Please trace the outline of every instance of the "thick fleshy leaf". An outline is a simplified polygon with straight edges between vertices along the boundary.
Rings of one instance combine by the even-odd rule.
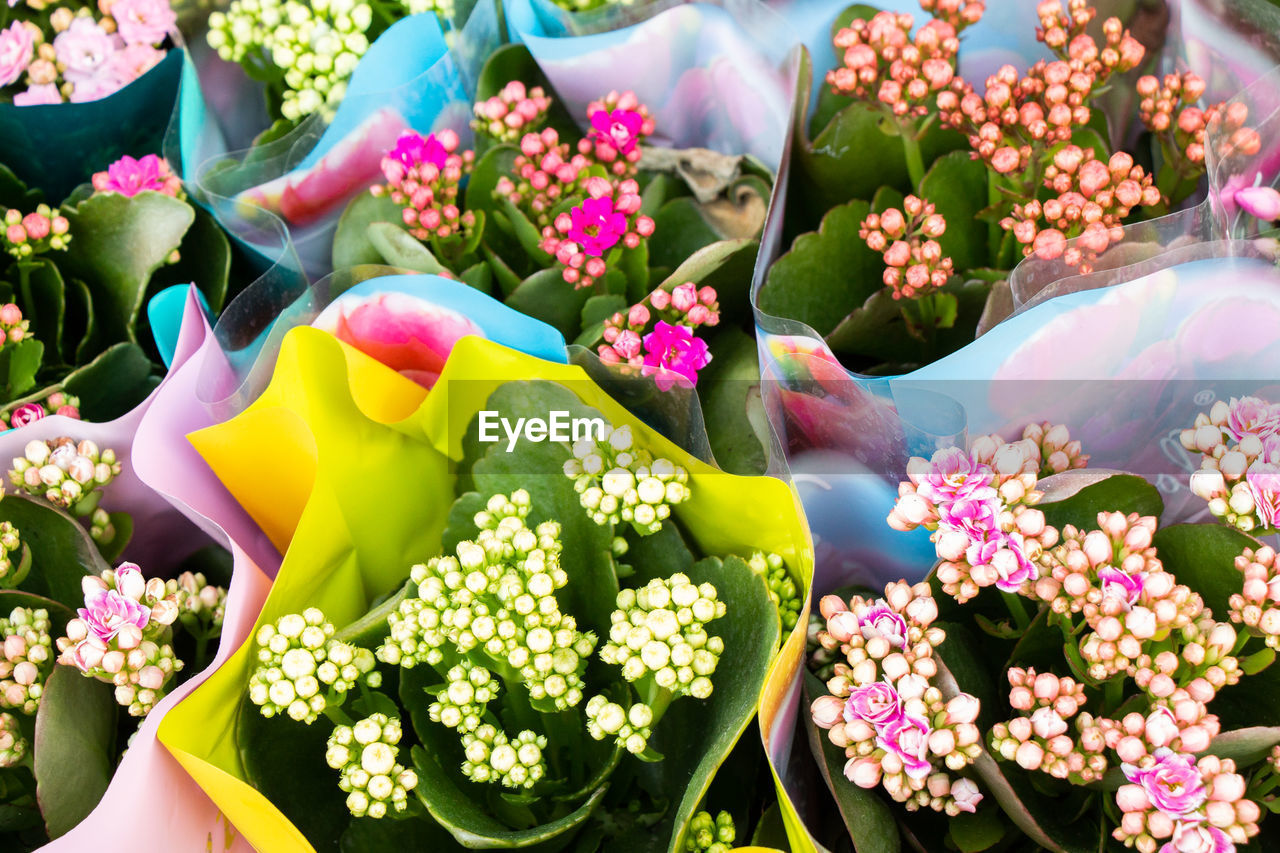
[[[369,223],[366,230],[370,241],[378,251],[385,263],[391,266],[420,273],[435,274],[449,272],[434,256],[429,249],[398,225],[386,222]]]
[[[592,347],[602,340],[605,321],[616,313],[626,311],[629,306],[626,297],[616,294],[605,294],[590,297],[583,307],[581,317],[582,332],[574,342],[581,346]]]
[[[110,347],[88,363],[78,368],[66,377],[62,384],[66,392],[80,398],[82,417],[96,421],[106,421],[125,413],[145,399],[153,387],[152,364],[140,347],[131,343],[119,343]]]
[[[949,836],[962,853],[979,853],[996,845],[1005,835],[1005,827],[999,809],[993,806],[988,806],[970,814],[962,813],[949,819]]]
[[[16,264],[18,280],[15,284],[24,313],[24,317],[30,321],[30,334],[47,345],[49,354],[47,359],[54,364],[63,358],[62,342],[63,324],[66,305],[65,283],[56,265],[46,258],[37,258]]]
[[[348,269],[358,265],[384,263],[382,256],[367,234],[369,225],[377,222],[402,223],[400,206],[386,195],[376,196],[366,192],[358,195],[347,205],[338,222],[333,241],[333,269]]]
[[[138,341],[136,323],[153,273],[178,249],[195,218],[194,210],[188,203],[157,192],[146,191],[130,198],[117,193],[104,193],[88,198],[77,206],[63,209],[73,236],[72,248],[63,262],[72,274],[85,280],[93,297],[101,346],[119,341]]]
[[[711,448],[720,467],[730,473],[746,475],[763,474],[767,465],[767,453],[757,436],[747,415],[747,409],[754,389],[759,387],[758,353],[755,340],[736,328],[728,327],[714,336],[714,359],[700,375],[698,387]]]
[[[549,324],[561,332],[569,340],[577,336],[582,310],[592,293],[590,288],[576,289],[564,280],[558,267],[540,270],[527,278],[506,298],[506,304],[519,311]]]
[[[105,792],[115,768],[116,706],[111,685],[87,677],[74,668],[57,665],[47,680],[36,719],[34,747],[37,796],[49,835],[56,839],[72,829],[95,808]]]
[[[1262,547],[1262,543],[1246,534],[1221,524],[1182,524],[1157,529],[1153,542],[1164,568],[1185,584],[1200,594],[1207,605],[1219,619],[1225,620],[1230,596],[1241,592],[1243,576],[1234,566],[1234,560],[1245,548],[1256,549]]]
[[[866,301],[864,305],[854,310],[827,336],[827,343],[835,353],[873,359],[877,362],[901,366],[896,372],[906,372],[911,366],[943,356],[972,342],[973,333],[986,301],[990,285],[981,281],[962,281],[953,277],[940,292],[954,298],[944,304],[953,320],[951,327],[937,329],[931,348],[928,342],[912,334],[903,318],[901,301],[893,300],[890,289],[880,286]]]
[[[195,218],[190,228],[184,236],[179,250],[180,256],[176,264],[163,266],[153,274],[149,290],[152,294],[169,285],[195,283],[203,294],[215,315],[220,313],[228,294],[232,255],[230,244],[225,233],[218,225],[211,214],[202,207],[194,206]]]
[[[1244,768],[1263,760],[1276,745],[1280,745],[1280,727],[1255,726],[1223,732],[1214,737],[1207,752],[1222,758],[1229,758],[1236,762],[1237,767]]]
[[[843,771],[847,759],[843,751],[830,742],[824,731],[816,726],[807,710],[815,699],[828,693],[824,684],[806,669],[804,675],[804,705],[800,711],[811,749],[817,757],[820,771],[832,794],[856,853],[899,853],[902,843],[891,806],[875,791],[860,788],[845,777]]]
[[[943,255],[951,257],[958,272],[988,263],[986,248],[989,224],[976,218],[978,213],[987,206],[986,197],[989,170],[983,161],[971,159],[968,150],[952,152],[936,160],[926,173],[920,183],[919,196],[935,205],[936,212],[946,219],[946,230],[937,240],[942,249]]]
[[[387,853],[391,851],[436,851],[447,850],[454,844],[454,840],[444,828],[427,819],[417,818],[404,818],[398,819],[389,817],[384,819],[361,818],[351,820],[339,843],[339,853]]]
[[[10,344],[0,349],[0,379],[4,382],[3,393],[6,400],[16,399],[34,387],[36,374],[40,368],[44,353],[44,344],[32,336],[14,344]]]
[[[720,240],[721,236],[703,216],[696,201],[690,196],[681,196],[665,202],[654,216],[654,232],[648,240],[650,247],[651,263],[656,266],[675,267],[700,249]]]
[[[844,316],[863,306],[869,297],[884,287],[881,278],[884,264],[880,254],[872,251],[858,236],[859,225],[871,210],[866,202],[858,200],[832,208],[826,213],[818,230],[797,237],[790,250],[774,263],[758,296],[758,308],[772,315],[794,319],[807,324],[823,335],[830,333]]]
[[[703,247],[692,254],[679,260],[677,266],[658,286],[669,292],[681,284],[691,282],[701,287],[710,286],[716,289],[722,324],[750,321],[752,316],[749,301],[749,286],[759,246],[754,240],[733,240],[721,240]]]
[[[1061,473],[1041,480],[1039,488],[1045,492],[1037,507],[1044,512],[1047,524],[1061,529],[1069,524],[1084,530],[1096,529],[1099,512],[1120,512],[1159,517],[1163,510],[1163,501],[1154,486],[1140,476],[1098,469],[1081,469]]]
[[[8,521],[18,529],[22,540],[32,551],[33,568],[21,587],[24,591],[51,598],[68,608],[83,607],[84,598],[80,580],[87,574],[98,574],[110,568],[83,527],[66,514],[47,504],[16,495],[11,495],[0,501],[0,520]]]

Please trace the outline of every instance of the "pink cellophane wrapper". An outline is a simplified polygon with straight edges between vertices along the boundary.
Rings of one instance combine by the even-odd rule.
[[[207,409],[196,402],[195,390],[200,365],[216,342],[193,289],[187,303],[182,332],[172,370],[150,397],[127,415],[109,423],[94,424],[53,416],[0,436],[0,458],[19,456],[28,441],[66,435],[90,439],[122,455],[122,472],[109,488],[103,505],[132,514],[136,532],[123,557],[139,563],[145,571],[167,569],[199,547],[214,542],[228,548],[233,556],[233,573],[220,642],[212,664],[167,696],[143,722],[100,803],[75,829],[41,849],[55,853],[139,851],[139,833],[145,833],[149,849],[172,851],[251,851],[251,847],[227,824],[215,806],[154,736],[162,716],[214,670],[247,638],[281,559],[269,541],[223,487],[184,437],[188,432],[213,423]]]

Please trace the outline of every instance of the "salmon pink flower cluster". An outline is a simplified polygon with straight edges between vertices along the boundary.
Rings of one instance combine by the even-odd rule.
[[[1183,430],[1179,437],[1184,448],[1200,455],[1200,467],[1190,475],[1190,490],[1206,502],[1211,515],[1244,532],[1258,534],[1276,528],[1280,514],[1280,407],[1257,397],[1249,396],[1216,402],[1209,411],[1198,414],[1192,427]]]
[[[940,18],[930,19],[911,36],[914,20],[910,14],[895,14],[887,11],[878,13],[869,20],[856,19],[836,33],[833,42],[844,63],[827,73],[826,80],[834,92],[879,105],[894,117],[909,121],[926,115],[934,97],[953,82],[959,44],[956,25]],[[982,3],[968,3],[967,14],[975,20],[982,15]]]
[[[3,244],[8,254],[20,260],[26,260],[50,251],[65,251],[71,240],[70,225],[67,219],[61,215],[58,209],[41,203],[34,211],[25,215],[13,207],[4,212],[4,235]]]
[[[174,174],[166,160],[154,154],[148,154],[138,159],[126,155],[110,165],[105,171],[95,173],[91,178],[95,193],[118,193],[130,198],[144,191],[152,191],[177,198],[184,197],[181,179]]]
[[[653,322],[667,327],[683,327],[689,330],[688,340],[693,340],[692,333],[699,328],[715,326],[719,321],[719,305],[715,288],[708,286],[699,288],[690,281],[668,291],[660,287],[624,313],[619,312],[606,319],[603,333],[604,343],[597,348],[602,361],[608,364],[623,364],[639,368],[658,352],[647,348],[657,345],[660,338],[644,334]],[[689,381],[695,381],[697,368],[693,368],[691,373],[682,373]]]
[[[1020,714],[1007,722],[997,723],[992,729],[990,739],[992,751],[1004,760],[1014,762],[1024,769],[1043,772],[1078,785],[1090,784],[1101,779],[1108,768],[1103,722],[1085,710],[1086,698],[1084,685],[1069,677],[1059,677],[1051,673],[1015,667],[1006,672],[1010,686],[1009,705]]]
[[[927,295],[946,284],[953,271],[952,258],[944,256],[937,238],[945,233],[946,223],[943,217],[935,212],[934,204],[909,194],[904,200],[903,209],[889,208],[878,214],[872,213],[862,221],[858,233],[871,250],[883,253],[886,267],[882,278],[895,300]]]
[[[645,106],[631,90],[620,93],[613,91],[603,98],[588,104],[587,114],[591,132],[577,144],[579,153],[593,159],[618,178],[634,177],[641,154],[640,144],[655,131],[656,122]]]
[[[475,213],[460,209],[459,189],[464,176],[468,174],[474,161],[474,152],[467,150],[456,154],[460,141],[456,133],[446,130],[423,137],[415,131],[409,130],[400,135],[395,147],[381,160],[381,167],[386,183],[370,188],[374,195],[385,195],[401,206],[402,220],[409,233],[419,240],[436,244],[464,237],[475,224]]]
[[[540,86],[526,87],[522,81],[514,80],[505,85],[498,93],[483,101],[476,102],[472,108],[475,116],[471,124],[474,131],[486,133],[500,142],[517,142],[523,135],[538,128],[545,122],[552,100]]]
[[[581,179],[585,170],[591,165],[590,160],[583,154],[570,155],[570,144],[560,142],[558,132],[553,128],[546,128],[539,132],[525,134],[519,144],[520,152],[515,159],[511,174],[499,177],[495,190],[495,197],[508,199],[528,216],[529,220],[539,229],[547,227],[552,221],[551,211],[562,200],[581,193]]]
[[[1234,561],[1235,568],[1243,574],[1243,589],[1229,598],[1230,618],[1233,623],[1242,624],[1251,634],[1263,638],[1267,646],[1280,651],[1280,568],[1276,563],[1276,552],[1271,546],[1263,546],[1256,549],[1246,548]]]
[[[1171,161],[1180,173],[1188,177],[1196,177],[1204,171],[1206,128],[1225,106],[1222,102],[1203,108],[1198,106],[1206,87],[1205,81],[1193,72],[1187,71],[1180,74],[1167,74],[1162,78],[1146,74],[1137,81],[1136,90],[1141,98],[1139,109],[1142,122],[1153,133],[1160,137],[1166,152],[1178,155]],[[1247,105],[1240,104],[1247,118]]]
[[[847,756],[843,774],[857,786],[870,789],[880,786],[909,810],[928,808],[951,815],[974,811],[983,798],[971,779],[958,775],[981,753],[980,734],[976,724],[980,701],[967,693],[955,691],[948,697],[934,681],[939,671],[933,650],[946,639],[945,631],[933,624],[939,611],[926,583],[913,586],[899,581],[886,586],[884,599],[824,597],[819,605],[825,623],[816,640],[825,651],[840,653],[827,684],[828,693],[812,700],[810,711],[814,721]]]
[[[1125,764],[1121,767],[1128,782],[1116,792],[1116,801],[1122,813],[1121,824],[1111,833],[1115,839],[1146,853],[1169,853],[1233,853],[1237,844],[1244,845],[1258,832],[1259,805],[1246,797],[1246,779],[1236,772],[1235,761],[1210,755],[1198,758],[1166,749],[1160,749],[1137,764]]]

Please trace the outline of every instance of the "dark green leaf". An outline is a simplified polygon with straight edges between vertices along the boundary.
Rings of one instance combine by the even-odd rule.
[[[751,323],[753,319],[749,298],[749,289],[759,245],[755,240],[738,239],[734,240],[721,240],[703,247],[680,261],[678,265],[658,286],[669,292],[681,284],[692,282],[699,287],[710,286],[716,290],[722,324],[735,323]]]
[[[383,264],[383,257],[371,240],[367,230],[369,225],[376,222],[402,223],[401,206],[385,195],[375,196],[371,193],[366,192],[360,194],[349,203],[339,219],[333,242],[333,267],[336,271],[364,264]]]
[[[483,293],[488,294],[492,293],[493,274],[492,270],[484,261],[476,263],[464,270],[459,275],[460,280]]]
[[[946,219],[946,232],[937,239],[944,255],[952,258],[956,270],[963,270],[987,264],[987,224],[978,220],[975,215],[987,205],[988,168],[983,161],[971,159],[968,151],[954,151],[935,161],[920,183],[919,196],[935,205],[936,212]]]
[[[591,294],[590,288],[576,289],[563,279],[559,266],[537,272],[523,281],[507,298],[506,304],[519,311],[547,323],[557,329],[569,340],[577,336],[582,310]]]
[[[106,543],[98,543],[99,550],[103,557],[108,563],[113,565],[117,563],[121,555],[133,537],[133,523],[131,515],[125,512],[113,512],[108,515],[115,532],[110,542]]]
[[[47,258],[37,258],[29,261],[20,262],[17,266],[19,280],[18,289],[25,318],[30,321],[30,333],[37,339],[45,343],[50,354],[50,361],[56,363],[65,358],[62,339],[66,297],[64,281],[56,266]]]
[[[38,801],[50,837],[56,839],[75,827],[95,808],[105,792],[115,768],[115,722],[117,707],[111,685],[88,677],[72,667],[57,665],[47,680],[36,719],[34,749]]]
[[[28,337],[15,344],[10,343],[0,351],[0,365],[4,365],[5,389],[5,400],[12,400],[22,395],[34,387],[36,374],[40,367],[44,352],[44,344],[33,337]]]
[[[592,347],[602,339],[605,320],[617,313],[627,311],[628,305],[626,297],[614,293],[589,297],[583,307],[581,317],[582,334],[573,342],[583,346]]]
[[[1221,524],[1184,524],[1157,529],[1153,542],[1165,570],[1173,574],[1179,582],[1185,584],[1200,594],[1209,608],[1222,619],[1228,611],[1228,601],[1231,595],[1240,593],[1243,575],[1235,568],[1234,561],[1246,548],[1257,550],[1262,544],[1248,535]]]
[[[442,853],[455,847],[456,843],[446,830],[425,817],[399,818],[389,816],[383,819],[361,818],[351,820],[339,843],[340,853],[388,853],[392,851],[436,851]]]
[[[437,274],[448,271],[422,243],[408,233],[399,225],[387,222],[374,222],[367,225],[366,232],[369,239],[387,265],[426,274]]]
[[[747,408],[752,390],[760,385],[756,341],[736,328],[728,327],[714,336],[714,358],[699,378],[698,390],[703,403],[703,413],[712,450],[720,467],[730,473],[745,475],[763,474],[767,463],[767,455],[747,415]]]
[[[700,249],[720,240],[720,236],[704,216],[696,200],[689,196],[683,196],[666,201],[654,216],[655,225],[653,234],[648,238],[651,265],[658,266],[677,267],[686,259]]]
[[[110,568],[85,530],[71,517],[48,504],[12,494],[0,501],[0,520],[8,521],[18,529],[23,543],[30,548],[34,568],[22,585],[24,591],[51,598],[72,609],[83,606],[82,578],[87,574],[98,574]]]
[[[963,813],[949,819],[949,836],[962,853],[978,853],[997,844],[1003,836],[1005,829],[999,808],[986,807],[970,814]]]
[[[66,377],[62,383],[66,392],[79,397],[81,401],[81,414],[87,419],[99,421],[109,420],[130,410],[144,399],[151,390],[151,362],[137,344],[119,343],[105,350],[91,362],[79,368]]]
[[[166,286],[194,282],[204,295],[214,315],[220,313],[227,297],[231,270],[231,247],[226,235],[211,215],[201,207],[194,206],[195,220],[181,242],[179,261],[175,264],[163,266],[154,273],[149,291],[151,295]]]
[[[15,208],[21,211],[32,211],[43,201],[43,192],[37,188],[29,188],[14,173],[8,166],[0,163],[0,205],[7,208]]]

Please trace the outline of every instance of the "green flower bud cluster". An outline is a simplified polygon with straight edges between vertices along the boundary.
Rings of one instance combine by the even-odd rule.
[[[27,754],[29,747],[27,739],[23,736],[18,718],[11,713],[0,713],[0,768],[8,768],[19,764]]]
[[[602,695],[596,695],[589,700],[585,708],[588,732],[597,741],[613,735],[617,744],[622,746],[634,755],[645,751],[654,717],[651,707],[643,703],[637,703],[626,709]]]
[[[474,733],[464,734],[462,742],[466,759],[462,765],[462,773],[476,783],[500,782],[503,786],[516,789],[531,788],[546,775],[546,767],[542,751],[547,745],[547,738],[526,729],[512,739],[491,724],[481,724]]]
[[[429,706],[428,713],[431,720],[464,733],[473,732],[481,725],[487,704],[498,696],[500,685],[488,669],[474,664],[464,658],[461,663],[451,668],[446,675],[447,685],[435,693],[437,700]]]
[[[329,699],[321,687],[327,687],[329,692],[343,695],[363,678],[372,687],[380,686],[380,677],[374,670],[375,664],[373,652],[332,639],[335,627],[326,621],[322,612],[315,608],[309,608],[301,614],[289,614],[261,627],[256,636],[258,666],[249,679],[249,697],[266,718],[285,712],[293,719],[310,724],[325,710]]]
[[[723,640],[707,633],[706,624],[724,615],[726,607],[711,584],[694,585],[685,574],[678,573],[665,580],[655,578],[639,590],[623,589],[617,596],[617,609],[612,613],[609,640],[600,650],[601,660],[622,667],[623,677],[632,682],[651,676],[656,684],[678,696],[688,695],[705,699],[713,692],[711,679],[723,650]]]
[[[8,474],[11,482],[30,495],[43,497],[55,505],[64,508],[75,508],[79,515],[87,514],[95,508],[101,492],[86,500],[93,493],[106,487],[121,472],[121,465],[112,449],[100,450],[94,442],[87,440],[77,443],[68,436],[50,440],[33,440],[24,447],[24,456],[14,458]]]
[[[402,735],[401,719],[377,713],[350,726],[338,724],[327,740],[326,763],[332,768],[340,771],[339,788],[348,793],[346,804],[353,817],[383,818],[391,810],[398,812],[406,810],[409,791],[416,787],[418,778],[415,772],[397,763],[398,745]]]
[[[227,592],[224,588],[210,584],[202,573],[183,572],[178,578],[167,581],[167,593],[174,598],[180,610],[180,618],[185,619],[189,615],[212,628],[220,628],[224,618]]]
[[[755,551],[747,561],[754,572],[764,578],[771,599],[778,608],[784,636],[790,632],[797,622],[801,606],[799,591],[795,582],[788,571],[780,554]]]
[[[86,674],[115,684],[114,696],[119,705],[126,708],[130,716],[145,717],[167,693],[168,681],[185,666],[169,643],[160,644],[145,639],[138,647],[124,654],[123,663],[119,670],[113,673],[107,668],[115,663],[111,657],[103,656],[102,671],[97,672],[91,671]]]
[[[48,610],[17,607],[12,610],[7,618],[0,618],[0,638],[3,642],[3,656],[0,660],[0,708],[17,711],[26,715],[34,715],[38,708],[44,685],[55,662]]]
[[[560,562],[560,525],[546,521],[532,530],[524,523],[531,503],[528,493],[521,489],[510,496],[494,495],[474,520],[481,529],[475,540],[458,543],[455,556],[441,556],[411,568],[414,597],[406,598],[388,618],[389,635],[377,651],[380,661],[408,667],[421,663],[435,666],[456,655],[481,654],[487,657],[473,659],[515,669],[535,703],[546,703],[561,711],[582,702],[582,675],[595,644],[595,636],[578,631],[574,617],[562,613],[554,593],[568,581]]]
[[[564,463],[563,473],[573,481],[582,505],[596,524],[602,525],[629,522],[640,535],[656,533],[675,505],[689,499],[688,472],[665,458],[654,459],[648,451],[634,446],[630,427],[625,425],[608,432],[602,440],[583,439],[572,444],[573,457]]]
[[[727,811],[720,811],[713,819],[709,812],[699,811],[692,818],[689,825],[684,848],[687,853],[729,853],[736,838],[736,831],[733,819]]]
[[[29,552],[22,548],[19,531],[9,521],[2,521],[0,525],[0,588],[12,588],[23,580],[29,567],[29,556]],[[15,562],[15,552],[18,556]]]

